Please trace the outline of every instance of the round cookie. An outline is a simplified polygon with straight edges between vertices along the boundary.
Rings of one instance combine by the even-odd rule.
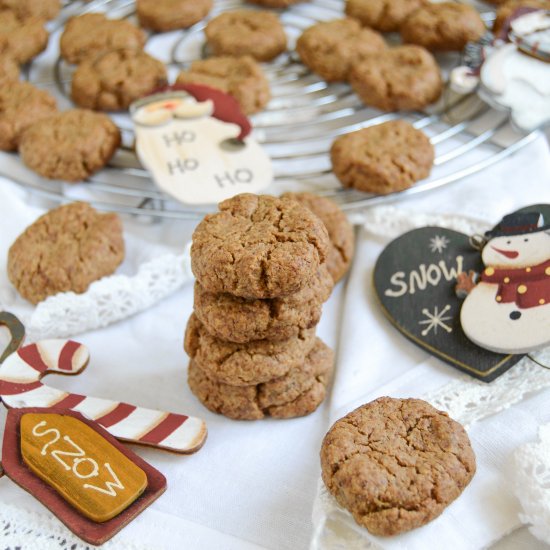
[[[243,10],[236,10],[223,13],[214,18],[206,25],[205,32],[207,42],[214,55],[220,56],[224,55],[237,56],[249,55],[260,61],[270,61],[283,52],[286,48],[287,40],[285,32],[277,16],[273,13],[265,11]]]
[[[273,298],[285,296],[299,291],[316,275],[320,264],[325,261],[330,243],[326,229],[320,220],[307,209],[294,201],[265,195],[247,194],[238,195],[219,204],[220,212],[207,215],[194,231],[191,252],[191,263],[193,272],[199,283],[209,292],[226,292],[246,298]]]
[[[237,386],[242,386],[262,383],[284,375],[292,369],[303,365],[306,357],[311,350],[315,342],[315,329],[303,330],[295,337],[286,340],[275,342],[267,340],[258,340],[243,344],[234,343],[221,340],[209,334],[196,315],[192,314],[187,325],[184,341],[184,349],[197,366],[211,378],[221,383]]]
[[[77,109],[73,109],[55,115],[34,124],[25,131],[21,138],[19,150],[23,161],[28,167],[46,178],[75,182],[82,180],[103,167],[112,157],[120,143],[120,132],[108,116],[90,111]]]
[[[467,42],[479,40],[486,31],[485,25],[476,9],[469,5],[455,2],[444,2],[442,3],[428,4],[412,13],[401,25],[400,30],[403,42],[419,45],[434,51],[458,51],[463,50]]]
[[[428,138],[421,132],[404,120],[395,120],[347,134],[336,139],[331,148],[331,160],[334,172],[344,187],[353,187],[362,191],[380,194],[386,194],[406,189],[418,180],[425,178],[429,175],[434,157],[434,150]]]
[[[317,23],[304,31],[297,41],[296,50],[303,63],[327,82],[346,81],[351,64],[358,61],[371,54],[385,49],[386,45],[382,36],[375,31],[367,28],[362,28],[358,22],[349,18]]]
[[[196,361],[190,360],[188,374],[188,383],[192,391],[203,404],[211,411],[234,419],[245,420],[254,420],[269,416],[277,418],[289,418],[307,415],[314,411],[324,399],[333,368],[333,352],[318,338],[302,366],[292,369],[285,375],[263,384],[243,386],[232,386],[215,381],[197,366]]]
[[[297,201],[318,216],[324,224],[327,230],[331,244],[326,263],[329,272],[336,284],[345,274],[349,268],[354,252],[354,230],[346,215],[334,201],[311,193],[303,192],[301,193],[285,193],[283,197],[289,198]]]
[[[101,54],[112,50],[123,49],[138,50],[143,48],[146,40],[146,33],[125,19],[107,19],[103,13],[88,13],[69,19],[60,38],[60,54],[67,62],[77,64],[89,57],[94,58]]]
[[[349,74],[349,82],[356,93],[365,104],[385,111],[422,109],[439,98],[443,89],[443,83],[440,70],[433,56],[426,50],[419,46],[406,45],[389,49],[367,57],[353,66]]]
[[[181,72],[177,77],[176,84],[203,84],[220,90],[234,97],[245,114],[252,114],[261,110],[269,102],[271,95],[268,81],[260,65],[250,56],[233,57],[229,56],[221,56],[193,62],[189,70]]]
[[[139,23],[142,27],[161,32],[188,28],[206,17],[212,8],[213,4],[213,0],[136,0],[136,6]]]
[[[195,313],[211,334],[223,340],[238,343],[244,343],[256,340],[264,340],[278,341],[297,337],[303,329],[315,327],[321,318],[322,305],[330,296],[333,286],[333,280],[325,264],[321,264],[316,275],[302,290],[285,297],[262,300],[250,300],[227,293],[214,293],[206,291],[199,283],[195,283],[194,300]]]
[[[0,87],[1,87],[9,83],[13,83],[18,81],[20,76],[20,69],[17,63],[13,59],[10,55],[4,54],[0,54]]]
[[[20,235],[9,249],[7,267],[9,279],[23,297],[34,304],[56,293],[71,291],[79,293],[85,292],[92,282],[102,277],[113,273],[124,257],[124,243],[122,235],[122,223],[115,213],[99,214],[88,203],[77,202],[61,206],[46,213],[31,225]]]
[[[71,97],[78,106],[95,110],[114,111],[127,109],[132,102],[155,89],[167,85],[167,73],[164,64],[141,50],[119,50],[104,53],[93,59],[88,59],[79,64],[72,78]]]
[[[383,32],[393,32],[398,31],[401,24],[413,11],[426,4],[428,0],[346,0],[345,12],[348,16],[358,20],[361,24]]]
[[[20,18],[26,19],[29,18],[36,18],[50,20],[56,17],[59,13],[61,6],[60,0],[0,0],[0,10],[8,9],[12,11]]]
[[[14,82],[0,88],[0,150],[10,151],[17,149],[24,130],[38,121],[51,116],[57,113],[56,101],[47,91],[39,89],[27,82]]]
[[[4,10],[0,12],[0,54],[6,54],[13,58],[13,60],[19,64],[23,64],[28,62],[40,53],[46,48],[48,41],[48,33],[44,27],[42,19],[32,18],[20,18],[12,10]]]
[[[506,21],[513,13],[517,8],[525,7],[550,10],[550,0],[508,0],[501,4],[497,10],[492,29],[494,35],[498,37],[499,34],[503,28]]]
[[[265,7],[274,8],[285,8],[295,4],[300,3],[306,2],[309,0],[247,0],[248,3],[253,4],[260,5]]]
[[[445,413],[418,399],[397,399],[382,397],[358,408],[336,422],[324,438],[321,449],[322,478],[328,490],[344,508],[351,512],[356,522],[375,535],[388,536],[399,534],[424,525],[442,513],[446,506],[458,497],[471,480],[476,470],[475,456],[464,428]]]

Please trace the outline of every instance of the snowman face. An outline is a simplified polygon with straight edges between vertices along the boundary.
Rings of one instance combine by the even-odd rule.
[[[498,266],[515,268],[519,268],[536,265],[544,262],[550,259],[550,232],[542,231],[537,232],[510,236],[501,236],[491,239],[484,248],[482,254],[482,260],[486,266]]]

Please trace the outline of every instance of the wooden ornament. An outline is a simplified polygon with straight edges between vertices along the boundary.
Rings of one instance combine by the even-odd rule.
[[[71,375],[78,374],[88,365],[89,353],[85,346],[70,340],[44,340],[34,344],[25,346],[9,356],[0,366],[0,396],[6,407],[58,407],[66,409],[75,409],[82,412],[108,430],[112,435],[121,440],[186,454],[194,453],[200,449],[206,440],[207,431],[205,422],[201,419],[180,414],[142,408],[126,403],[96,398],[55,389],[42,383],[40,378],[49,373],[55,373]]]
[[[166,479],[162,474],[120,443],[98,424],[86,418],[81,413],[55,408],[26,408],[22,409],[11,409],[8,413],[3,441],[2,462],[7,476],[38,499],[72,531],[83,540],[94,545],[103,544],[146,508],[166,490]],[[58,461],[61,468],[61,462],[68,466],[71,473],[75,470],[85,477],[93,471],[91,462],[84,463],[87,458],[98,461],[98,469],[102,470],[107,458],[119,480],[106,484],[110,477],[102,475],[79,480],[103,489],[108,493],[113,492],[121,495],[118,485],[128,483],[126,470],[119,470],[125,460],[126,468],[130,464],[146,476],[146,487],[136,499],[111,519],[98,523],[80,513],[82,500],[77,499],[79,507],[75,508],[55,489],[34,473],[34,468],[40,468],[42,475],[49,467],[37,466],[36,461],[42,457],[46,463]],[[33,459],[33,469],[27,467],[23,457],[20,442],[23,433],[25,438],[24,449],[33,453],[33,448],[38,450]],[[40,440],[37,446],[31,443],[33,430],[43,435],[36,436]],[[75,448],[64,438],[66,434],[80,449]],[[113,449],[123,457],[116,455],[110,450],[103,457],[102,450]],[[70,491],[80,491],[77,482]],[[88,445],[92,443],[101,447],[95,450]],[[22,417],[28,418],[22,426]],[[96,436],[90,436],[89,431],[95,432]],[[46,420],[46,425],[39,424]],[[104,517],[101,510],[99,516]]]
[[[147,478],[144,471],[138,467],[97,432],[79,420],[71,416],[54,413],[27,413],[20,418],[20,444],[23,461],[40,478],[55,489],[68,502],[81,513],[95,522],[104,522],[116,516],[125,509],[143,493],[147,485]]]
[[[10,341],[0,356],[0,363],[2,363],[6,358],[17,350],[23,342],[25,335],[25,330],[24,326],[15,315],[1,310],[0,315],[0,326],[4,326],[8,329],[11,338]]]
[[[522,355],[500,354],[491,352],[476,345],[465,336],[460,323],[460,310],[463,302],[455,294],[456,277],[459,273],[471,271],[480,272],[483,267],[479,252],[471,247],[468,235],[438,227],[424,227],[407,233],[397,238],[386,247],[377,260],[374,272],[374,287],[382,308],[389,319],[406,337],[425,350],[453,366],[481,380],[489,382],[510,368],[521,359]]]

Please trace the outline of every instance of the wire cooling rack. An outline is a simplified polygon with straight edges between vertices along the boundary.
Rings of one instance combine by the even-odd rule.
[[[511,127],[507,113],[495,111],[474,95],[462,96],[454,95],[447,85],[441,100],[425,112],[385,113],[364,106],[347,84],[326,84],[302,65],[294,50],[295,41],[303,30],[317,22],[342,17],[344,4],[343,0],[313,0],[279,12],[289,40],[288,50],[271,63],[263,64],[274,96],[265,110],[251,117],[255,137],[263,146],[273,161],[275,181],[267,191],[275,194],[288,190],[309,190],[332,198],[348,211],[404,198],[450,184],[496,163],[525,146],[536,138],[536,132],[525,135]],[[428,135],[437,152],[431,177],[402,192],[382,196],[342,188],[332,173],[328,152],[334,137],[396,118],[405,118]],[[126,114],[116,114],[112,116],[122,132],[123,145],[107,167],[83,183],[77,185],[42,179],[26,169],[15,155],[2,153],[0,171],[35,194],[59,202],[84,198],[100,209],[153,217],[189,219],[200,218],[215,206],[198,207],[181,205],[159,190],[134,154],[132,123]],[[26,77],[40,87],[47,88],[58,97],[61,108],[70,107],[69,93],[73,67],[66,64],[58,55],[59,36],[68,17],[86,12],[105,11],[112,17],[135,19],[135,2],[126,0],[95,0],[88,2],[79,0],[65,3],[60,15],[50,26],[51,35],[47,51],[25,69]],[[243,7],[242,0],[217,0],[209,18],[187,30],[150,35],[145,49],[167,64],[171,79],[194,60],[208,55],[203,32],[207,20],[224,11]],[[444,76],[460,61],[458,55],[445,54],[438,57]],[[493,16],[490,11],[481,14],[489,23]],[[246,9],[258,9],[247,3]]]

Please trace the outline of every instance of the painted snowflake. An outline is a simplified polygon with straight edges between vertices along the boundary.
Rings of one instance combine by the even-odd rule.
[[[435,306],[432,314],[427,308],[422,308],[422,314],[428,318],[419,322],[420,325],[426,325],[426,328],[421,332],[422,336],[426,336],[433,328],[434,334],[437,334],[437,329],[440,327],[448,333],[452,333],[452,327],[445,323],[445,321],[451,321],[454,317],[446,315],[451,309],[451,305],[447,305],[439,312],[438,306]]]
[[[444,236],[437,235],[430,239],[430,243],[429,245],[431,252],[435,252],[442,253],[444,249],[449,245],[449,239]]]

